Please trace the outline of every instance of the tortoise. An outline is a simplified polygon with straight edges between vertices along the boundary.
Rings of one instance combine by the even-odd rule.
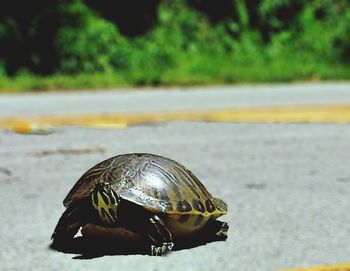
[[[161,255],[170,251],[174,245],[174,240],[194,235],[221,216],[227,213],[227,204],[223,201],[212,196],[192,172],[174,160],[157,155],[146,153],[130,153],[112,157],[96,165],[90,169],[80,178],[67,195],[63,202],[66,209],[60,218],[52,236],[53,243],[72,240],[80,228],[89,223],[106,227],[123,227],[145,237],[150,248],[150,255]],[[215,234],[223,240],[227,238],[228,224],[220,221],[220,226]]]

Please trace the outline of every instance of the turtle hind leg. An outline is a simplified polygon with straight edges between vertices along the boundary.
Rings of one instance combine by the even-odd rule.
[[[220,241],[225,241],[228,237],[228,235],[227,235],[229,227],[227,223],[215,220],[210,223],[203,228],[195,237],[196,239],[200,240],[205,243],[207,242]]]
[[[174,244],[172,240],[172,236],[170,232],[167,228],[162,220],[156,215],[154,215],[149,218],[148,223],[147,235],[151,243],[151,253],[150,251],[151,256],[161,256],[172,250]]]
[[[218,240],[223,240],[223,241],[227,239],[228,235],[227,234],[229,227],[227,223],[226,222],[222,222],[218,221],[220,224],[217,228],[216,232],[215,233],[216,237],[217,235]]]

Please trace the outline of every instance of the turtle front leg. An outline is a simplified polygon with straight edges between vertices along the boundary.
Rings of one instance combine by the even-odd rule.
[[[154,215],[149,218],[148,223],[147,235],[151,244],[151,253],[150,251],[151,256],[161,256],[172,250],[172,249],[174,245],[172,240],[172,236],[170,232],[165,225],[161,218],[160,218],[156,215]]]

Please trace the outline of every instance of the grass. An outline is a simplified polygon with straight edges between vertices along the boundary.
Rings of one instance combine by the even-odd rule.
[[[16,21],[16,16],[0,23],[0,39],[5,41],[5,45],[0,47],[4,59],[0,59],[0,92],[16,92],[73,89],[119,88],[141,86],[181,86],[247,83],[335,80],[350,80],[349,46],[350,12],[345,1],[303,1],[284,1],[268,0],[253,4],[248,1],[232,1],[228,18],[224,16],[214,23],[210,18],[217,11],[199,12],[184,0],[166,1],[159,1],[155,24],[140,35],[135,36],[122,33],[116,20],[107,19],[80,0],[75,0],[52,6],[60,26],[57,31],[46,31],[48,35],[43,35],[40,22],[43,20],[46,8],[41,11],[35,9],[31,23]],[[62,73],[43,77],[29,73],[28,69],[44,72],[50,63],[50,69]],[[19,74],[14,77],[5,77],[5,67],[11,67],[12,72],[19,70]],[[28,47],[23,53],[17,55],[13,49]],[[31,45],[42,38],[43,48]],[[15,48],[10,48],[10,42],[20,42]],[[281,19],[281,14],[288,14],[288,20]]]
[[[126,81],[117,74],[113,73],[97,73],[95,74],[64,75],[56,74],[57,75],[44,76],[32,75],[28,74],[24,75],[19,75],[14,77],[10,77],[4,76],[0,77],[0,92],[15,92],[38,91],[56,90],[71,89],[90,89],[105,88],[120,87],[131,86]]]
[[[245,83],[286,82],[297,81],[350,80],[350,69],[345,66],[330,66],[327,64],[318,64],[310,63],[301,65],[296,62],[275,62],[268,64],[248,64],[232,65],[231,61],[199,59],[193,59],[189,62],[183,62],[175,68],[168,69],[163,71],[138,71],[119,73],[115,72],[73,75],[65,75],[59,74],[47,76],[40,76],[28,74],[19,75],[14,77],[0,76],[0,92],[12,93],[34,91],[61,90],[98,89],[118,88],[144,86],[176,86],[211,85],[222,84]]]

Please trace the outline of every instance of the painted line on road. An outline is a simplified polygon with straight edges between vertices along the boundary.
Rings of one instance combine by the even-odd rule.
[[[222,109],[200,110],[167,111],[155,112],[112,113],[82,114],[66,114],[12,117],[6,117],[0,118],[0,128],[10,128],[16,131],[24,133],[31,130],[33,126],[39,127],[44,126],[59,126],[76,125],[85,127],[104,128],[123,128],[132,125],[173,121],[205,121],[209,122],[256,123],[350,123],[350,104],[336,105],[288,106],[245,108],[232,108]]]
[[[346,264],[330,265],[328,265],[315,267],[305,268],[284,269],[278,271],[350,271],[350,263]]]

